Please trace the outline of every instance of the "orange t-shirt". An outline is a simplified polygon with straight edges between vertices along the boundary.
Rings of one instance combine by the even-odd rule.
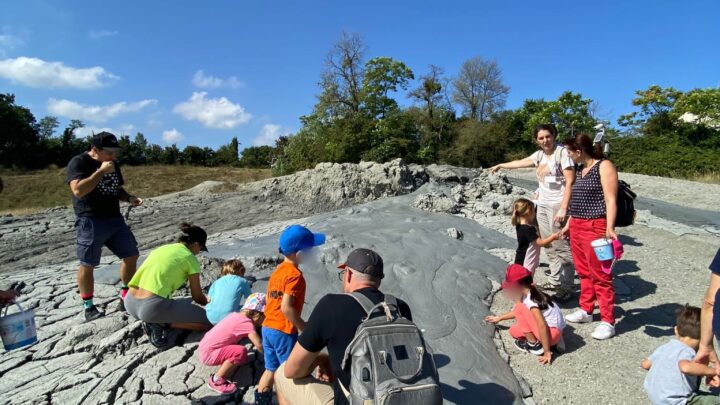
[[[293,306],[299,315],[301,314],[304,304],[306,289],[306,284],[302,273],[290,260],[284,260],[271,275],[268,282],[268,288],[266,297],[265,318],[263,326],[277,330],[287,334],[294,334],[299,333],[297,329],[285,316],[281,310],[282,297],[286,294],[294,297],[294,302]]]

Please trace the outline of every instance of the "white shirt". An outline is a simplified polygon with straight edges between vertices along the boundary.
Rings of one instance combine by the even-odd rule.
[[[554,207],[558,206],[562,203],[565,187],[565,182],[563,170],[574,167],[574,164],[568,154],[566,149],[560,145],[555,148],[560,148],[559,157],[559,163],[557,160],[558,152],[554,151],[550,156],[546,155],[541,149],[530,156],[536,168],[536,176],[538,180],[539,187],[538,192],[538,205]]]
[[[549,328],[556,328],[562,331],[565,326],[565,322],[564,317],[559,307],[555,302],[553,305],[541,312]],[[523,304],[529,309],[539,307],[531,298],[530,293],[528,293],[523,300]]]

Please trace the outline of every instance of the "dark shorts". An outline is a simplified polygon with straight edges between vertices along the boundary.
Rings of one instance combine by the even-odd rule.
[[[121,259],[138,255],[138,251],[136,239],[122,217],[112,218],[78,217],[75,223],[77,257],[82,265],[91,266],[97,266],[100,262],[102,247],[105,246]]]

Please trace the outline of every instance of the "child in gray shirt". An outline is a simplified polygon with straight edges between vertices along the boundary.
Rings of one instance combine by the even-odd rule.
[[[650,400],[655,405],[688,405],[720,404],[720,399],[717,395],[698,391],[700,377],[707,377],[711,386],[720,386],[720,380],[715,369],[705,365],[693,362],[697,350],[699,346],[700,332],[700,308],[686,305],[677,311],[677,317],[675,329],[676,338],[656,349],[648,359],[643,360],[641,366],[649,371],[645,379],[644,386]]]

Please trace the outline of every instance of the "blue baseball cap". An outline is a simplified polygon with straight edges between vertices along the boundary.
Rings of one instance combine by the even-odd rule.
[[[279,252],[285,255],[296,253],[302,250],[322,245],[326,240],[325,234],[315,233],[300,225],[291,225],[282,232],[279,239]]]

